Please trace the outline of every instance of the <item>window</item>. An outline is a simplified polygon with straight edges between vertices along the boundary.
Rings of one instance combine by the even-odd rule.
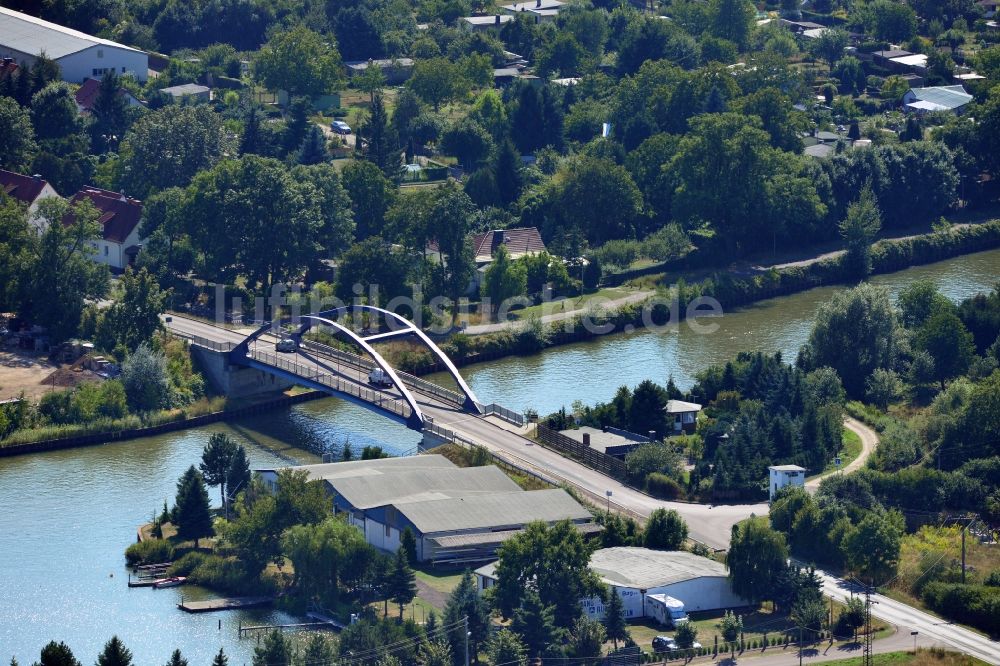
[[[121,69],[121,71],[123,74],[126,73],[126,68],[123,66]]]
[[[103,49],[98,49],[97,52],[97,57],[99,58],[103,58]]]
[[[384,525],[385,531],[385,537],[390,537],[391,533],[391,528],[389,524],[388,523]]]
[[[108,256],[109,254],[109,246],[105,245],[103,249],[104,249],[104,256]]]

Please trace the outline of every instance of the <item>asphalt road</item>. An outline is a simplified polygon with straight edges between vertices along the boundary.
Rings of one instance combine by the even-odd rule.
[[[710,505],[660,501],[633,489],[544,447],[521,435],[515,426],[491,417],[485,418],[469,414],[436,398],[414,391],[420,409],[438,425],[455,431],[483,445],[499,457],[558,482],[569,484],[588,495],[599,504],[608,503],[610,508],[645,517],[657,508],[675,509],[687,522],[691,537],[713,548],[727,549],[732,525],[752,515],[767,515],[769,507],[766,503],[747,505]],[[885,596],[875,594],[872,614],[899,627],[895,640],[887,639],[877,642],[879,652],[906,648],[913,644],[909,631],[917,630],[918,644],[946,646],[974,656],[991,664],[1000,664],[1000,643]],[[241,342],[247,334],[175,315],[166,327],[182,335],[195,335],[222,342]],[[296,362],[336,371],[341,377],[368,388],[365,371],[343,366],[333,367],[322,359],[296,354]],[[861,466],[877,445],[877,434],[850,418],[845,424],[862,438],[863,452],[845,471],[851,471]],[[852,584],[818,569],[826,595],[842,601],[851,596]],[[789,664],[799,659],[796,652],[792,658],[787,655],[761,655],[752,657],[754,664]],[[825,655],[820,651],[807,658],[810,662],[850,656],[836,649]],[[261,347],[273,349],[273,339],[261,341]],[[393,389],[385,392],[398,399],[400,394]]]

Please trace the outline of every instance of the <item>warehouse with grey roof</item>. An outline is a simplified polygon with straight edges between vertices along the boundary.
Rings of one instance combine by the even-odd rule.
[[[568,519],[584,533],[599,531],[590,513],[562,489],[524,491],[496,466],[460,468],[441,455],[414,456],[311,465],[292,468],[306,471],[310,479],[323,481],[332,498],[334,510],[363,532],[367,542],[380,549],[393,552],[399,548],[402,534],[409,527],[417,540],[417,556],[420,561],[447,562],[481,561],[493,557],[498,546],[531,522],[540,521],[550,524]],[[258,470],[265,482],[272,486],[277,480],[277,470]]]
[[[0,7],[0,58],[12,58],[15,62],[32,65],[42,53],[59,64],[63,80],[82,84],[87,78],[100,78],[107,70],[120,74],[131,74],[141,82],[146,82],[148,74],[148,57],[145,52],[113,41],[96,37],[10,9]]]

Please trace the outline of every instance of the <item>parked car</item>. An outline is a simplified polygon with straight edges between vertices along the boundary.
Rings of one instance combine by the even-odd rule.
[[[666,652],[676,650],[678,649],[676,642],[673,638],[665,636],[656,636],[652,641],[652,649],[656,652]]]
[[[338,134],[345,135],[351,134],[352,131],[350,126],[345,122],[337,120],[331,121],[330,129],[334,132]]]
[[[283,338],[277,342],[275,346],[277,352],[284,353],[295,353],[297,350],[297,342],[292,338]]]
[[[368,380],[370,384],[379,387],[391,387],[393,383],[389,375],[385,371],[380,368],[373,368],[368,375]]]

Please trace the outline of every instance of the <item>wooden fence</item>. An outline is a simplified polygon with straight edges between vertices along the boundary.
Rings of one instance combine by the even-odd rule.
[[[624,461],[596,450],[539,423],[537,427],[537,437],[545,445],[556,450],[565,455],[577,460],[585,465],[621,481],[625,480],[626,474],[626,466]]]

